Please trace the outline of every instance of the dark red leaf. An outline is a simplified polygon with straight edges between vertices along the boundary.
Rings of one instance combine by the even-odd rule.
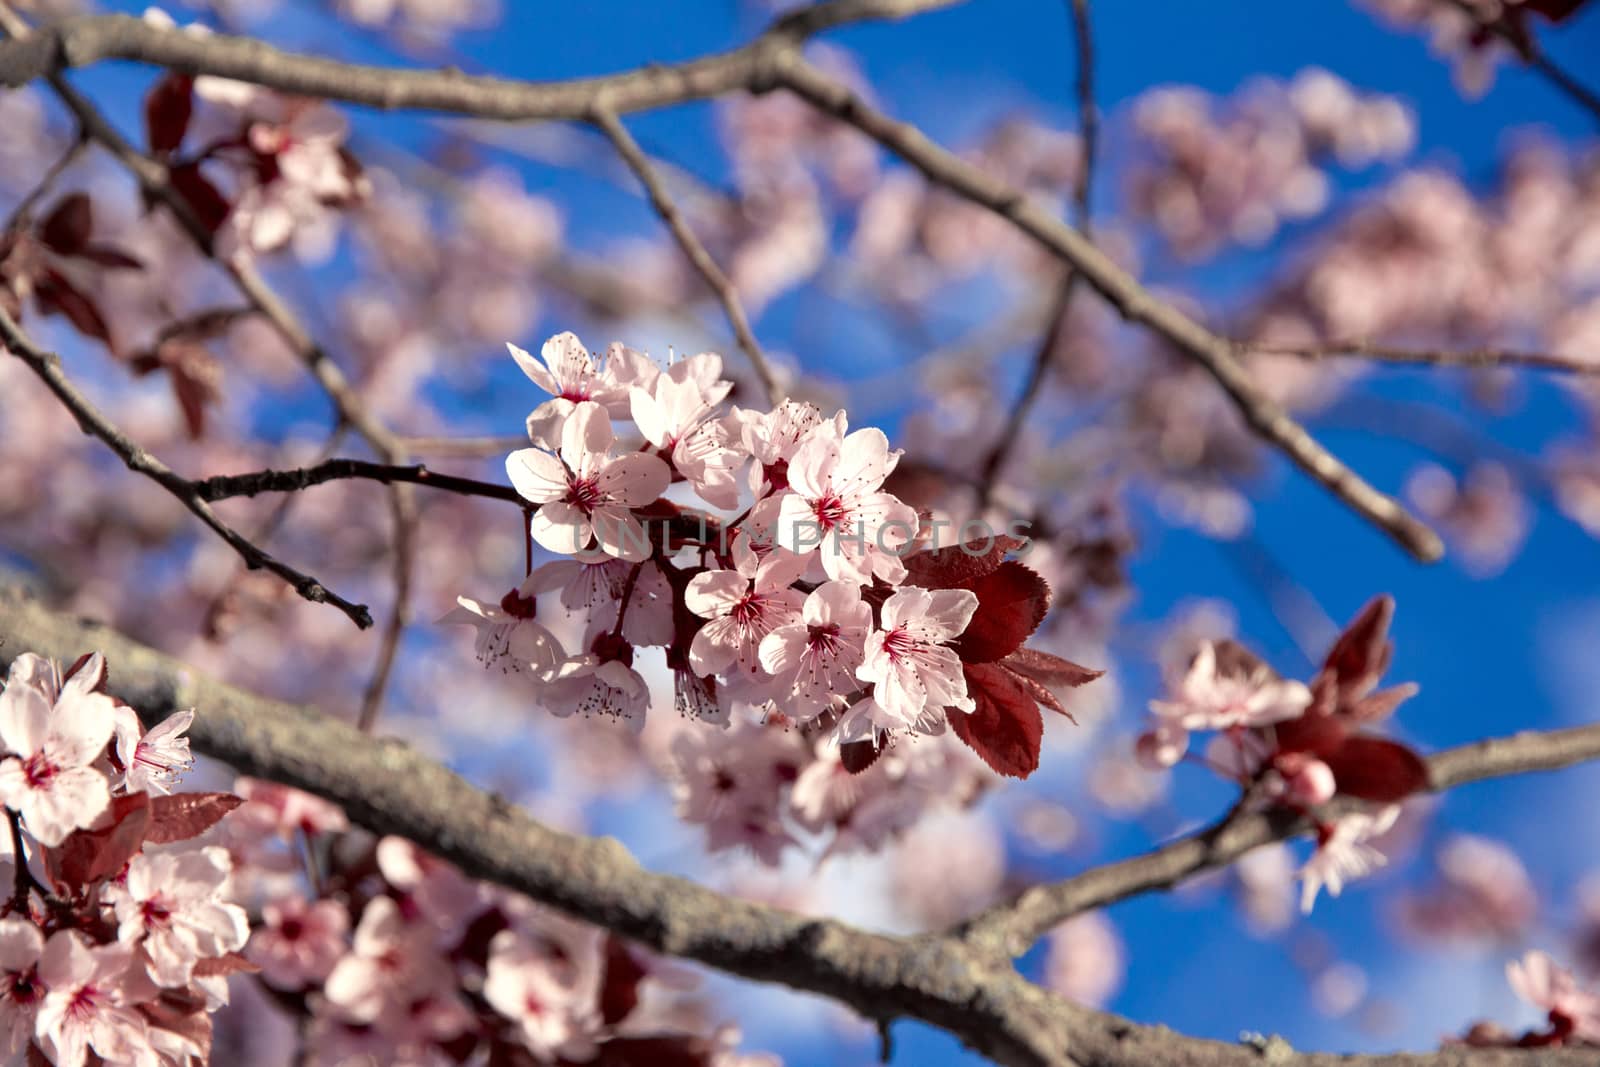
[[[1001,659],[1017,651],[1043,620],[1049,609],[1050,589],[1042,577],[1019,562],[1007,561],[989,573],[962,583],[960,587],[969,589],[978,595],[978,607],[965,631],[952,645],[965,663],[986,663]]]
[[[108,326],[94,302],[57,271],[48,268],[35,280],[34,289],[35,300],[41,311],[48,314],[60,314],[67,318],[78,331],[86,336],[99,340],[114,350]]]
[[[1038,768],[1043,730],[1042,716],[1034,699],[1017,676],[995,664],[965,664],[964,669],[969,694],[977,704],[973,712],[951,711],[948,716],[954,732],[996,772],[1011,777],[1026,778]]]
[[[708,1067],[712,1060],[712,1051],[707,1041],[701,1038],[687,1035],[624,1037],[607,1040],[600,1045],[597,1057],[590,1062],[596,1067]]]
[[[56,848],[46,850],[46,870],[55,886],[64,889],[74,889],[117,876],[143,844],[150,819],[150,797],[143,792],[112,798],[109,823],[104,828],[79,830],[70,835]]]
[[[1348,703],[1341,713],[1352,723],[1371,723],[1380,721],[1392,715],[1399,705],[1416,694],[1420,688],[1414,683],[1405,683],[1377,691]]]
[[[858,774],[869,768],[881,754],[882,750],[871,738],[842,744],[840,750],[841,763],[850,774]]]
[[[1560,23],[1575,14],[1588,0],[1523,0],[1521,7],[1540,14],[1552,23]]]
[[[607,938],[605,949],[605,966],[599,1004],[603,1021],[608,1026],[622,1021],[635,1009],[639,1000],[639,985],[648,973],[629,950],[622,940],[613,936]]]
[[[145,265],[141,260],[115,246],[90,243],[72,254],[76,257],[90,261],[108,269],[119,269],[142,270]]]
[[[1392,619],[1395,605],[1392,597],[1383,594],[1369,602],[1338,638],[1325,660],[1324,670],[1331,672],[1341,684],[1348,684],[1364,678],[1376,679],[1386,670],[1392,647],[1387,640],[1387,632]]]
[[[905,583],[931,589],[957,587],[990,573],[1000,566],[1007,554],[1023,546],[1023,541],[1004,534],[975,540],[933,551],[926,551],[906,556],[904,561],[908,573]]]
[[[1297,718],[1272,725],[1273,737],[1280,751],[1286,753],[1309,753],[1321,755],[1337,750],[1344,744],[1350,733],[1350,724],[1342,718],[1320,713],[1314,709]]]
[[[1426,788],[1428,783],[1427,766],[1415,752],[1403,745],[1386,739],[1356,736],[1348,739],[1337,750],[1321,755],[1334,774],[1338,794],[1381,803],[1395,802]]]
[[[1052,710],[1076,723],[1075,717],[1049,688],[1035,679],[1006,667],[1005,660],[999,665],[1008,672],[1037,703]]]
[[[64,197],[42,221],[37,230],[39,240],[55,252],[68,255],[75,254],[88,242],[93,226],[92,202],[85,193],[77,192]]]
[[[164,844],[191,839],[203,833],[244,802],[241,797],[226,792],[207,792],[203,793],[187,793],[156,797],[151,801],[150,820],[145,839],[151,844]]]
[[[204,228],[213,235],[220,229],[231,209],[228,201],[201,171],[198,163],[190,163],[172,168],[169,172],[169,179],[173,187],[180,192]]]
[[[1058,656],[1032,648],[1023,647],[1016,650],[1001,661],[1011,670],[1049,686],[1080,686],[1103,676],[1104,671],[1090,669]]]
[[[144,117],[149,148],[156,155],[166,155],[176,150],[182,143],[193,114],[193,76],[174,72],[165,75],[154,84],[144,100]]]

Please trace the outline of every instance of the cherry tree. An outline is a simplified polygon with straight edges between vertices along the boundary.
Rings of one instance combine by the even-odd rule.
[[[0,0],[0,527],[8,572],[0,593],[0,1011],[8,1063],[766,1066],[781,1060],[742,1035],[757,983],[818,995],[843,1055],[897,1061],[897,1023],[940,1029],[990,1061],[1020,1066],[1593,1064],[1600,1048],[1600,896],[1590,889],[1575,922],[1540,924],[1542,881],[1512,842],[1465,831],[1423,847],[1453,788],[1600,759],[1600,725],[1532,729],[1509,708],[1497,733],[1447,748],[1418,741],[1450,708],[1429,702],[1396,620],[1461,610],[1360,579],[1340,623],[1251,528],[1280,507],[1281,467],[1393,560],[1491,579],[1518,560],[1540,509],[1590,537],[1600,532],[1593,387],[1600,337],[1600,168],[1589,146],[1550,135],[1511,141],[1487,182],[1414,153],[1422,113],[1322,68],[1247,82],[1230,94],[1153,82],[1123,106],[1103,108],[1090,0],[1058,5],[1065,124],[1041,108],[1005,115],[949,148],[917,126],[839,37],[870,23],[891,37],[953,15],[961,0],[856,0],[744,5],[766,27],[722,52],[564,80],[532,80],[540,64],[482,75],[470,45],[520,13],[484,0],[194,0],[170,11]],[[1394,924],[1417,946],[1489,945],[1526,1016],[1429,1020],[1434,1047],[1405,1053],[1303,1052],[1278,1035],[1196,1036],[1111,1010],[1126,970],[1176,964],[1128,954],[1112,905],[1163,890],[1221,895],[1251,933],[1283,941],[1403,863],[1427,865],[1423,882],[1391,894]],[[1600,95],[1556,55],[1597,24],[1584,0],[1358,0],[1383,33],[1423,36],[1469,97],[1513,71],[1592,123]],[[1238,633],[1229,604],[1191,602],[1154,628],[1128,620],[1152,537],[1164,526],[1232,547],[1304,664],[1276,654],[1278,634]],[[1322,943],[1297,955],[1311,1002],[1350,1021],[1380,1006],[1360,968]],[[660,225],[604,235],[537,172],[641,195]],[[1383,439],[1432,453],[1409,470],[1365,472],[1328,445],[1342,414],[1374,418]],[[1552,379],[1564,409],[1537,456],[1496,440],[1493,422]],[[850,346],[893,335],[893,378],[849,381]],[[634,133],[658,110],[708,141],[696,159]],[[1143,818],[1148,850],[1088,854],[1090,833]],[[845,917],[820,886],[839,870],[878,921]],[[1394,401],[1382,383],[1395,366],[1419,369],[1421,400]],[[1246,279],[1220,298],[1201,279],[1247,259]]]

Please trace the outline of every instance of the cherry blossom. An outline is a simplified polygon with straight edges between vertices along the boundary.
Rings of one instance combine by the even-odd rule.
[[[857,679],[874,684],[873,699],[852,707],[851,720],[870,721],[879,729],[912,729],[929,734],[943,728],[945,710],[971,711],[976,705],[969,695],[958,655],[947,645],[965,630],[978,606],[978,597],[969,590],[929,590],[903,585],[882,604],[879,626],[867,639],[863,661],[856,671]]]
[[[1580,988],[1572,974],[1555,963],[1547,953],[1535,950],[1525,954],[1522,959],[1508,963],[1506,969],[1507,978],[1514,991],[1525,1001],[1549,1013],[1550,1020],[1557,1030],[1580,1040],[1600,1043],[1600,995]]]
[[[148,731],[144,731],[134,711],[119,703],[115,708],[115,738],[117,758],[125,770],[121,785],[127,791],[170,795],[184,773],[193,767],[189,738],[182,736],[194,720],[193,708],[174,712]]]
[[[405,1001],[431,981],[427,969],[431,953],[432,931],[409,923],[394,900],[381,895],[367,903],[355,931],[350,951],[334,965],[323,986],[328,999],[346,1018],[357,1023],[372,1023],[393,1003]]]
[[[91,825],[110,804],[110,782],[94,765],[111,741],[115,723],[111,699],[69,684],[63,688],[53,707],[45,693],[31,685],[12,683],[0,695],[0,737],[14,755],[0,764],[0,801],[20,814],[29,832],[45,845],[59,845],[72,830]]]
[[[24,918],[0,918],[0,1019],[5,1025],[5,1056],[14,1056],[33,1035],[35,1019],[47,990],[38,975],[39,960],[44,947],[44,938],[37,925]]]
[[[815,427],[793,454],[786,472],[791,492],[782,496],[777,523],[777,544],[799,553],[819,552],[828,578],[868,583],[875,577],[893,584],[903,579],[906,570],[897,553],[911,540],[919,525],[914,510],[880,487],[898,463],[900,451],[890,449],[885,434],[876,428],[863,428],[844,435],[838,422],[824,422]]]
[[[759,654],[762,668],[773,677],[778,703],[801,722],[809,719],[832,707],[853,688],[855,673],[864,658],[866,638],[872,623],[870,607],[861,598],[859,586],[849,582],[831,581],[823,583],[806,596],[799,619],[776,627],[760,641]]]
[[[1311,692],[1303,683],[1278,679],[1265,664],[1242,662],[1220,664],[1216,646],[1210,642],[1203,642],[1177,688],[1174,700],[1151,702],[1150,708],[1173,726],[1189,731],[1208,729],[1215,730],[1268,725],[1297,717],[1305,712],[1311,701]]]
[[[532,534],[539,544],[551,551],[569,555],[596,540],[607,554],[635,563],[646,559],[650,552],[649,535],[631,509],[651,503],[666,490],[671,471],[658,457],[641,453],[610,455],[614,440],[610,419],[602,406],[592,400],[578,403],[563,424],[559,458],[538,448],[512,452],[505,463],[510,480],[524,498],[540,506],[532,519]]]
[[[1387,857],[1369,842],[1385,833],[1393,827],[1401,811],[1397,805],[1390,805],[1374,813],[1352,812],[1319,829],[1316,851],[1298,873],[1302,882],[1301,911],[1309,915],[1320,889],[1326,887],[1331,895],[1338,896],[1348,881],[1367,875],[1387,864]]]
[[[613,634],[605,633],[595,640],[591,652],[570,658],[561,665],[540,691],[540,702],[557,717],[567,717],[576,713],[586,716],[597,714],[625,724],[636,733],[643,729],[649,701],[649,690],[644,680],[632,666],[632,649]]]
[[[232,866],[226,849],[214,847],[136,856],[129,863],[124,885],[111,887],[106,896],[117,914],[119,942],[142,945],[151,977],[162,987],[179,987],[189,984],[196,963],[242,949],[249,935],[246,913],[237,905],[220,898]]]
[[[46,1053],[58,1067],[83,1067],[91,1050],[104,1061],[115,1063],[133,1063],[153,1055],[145,1019],[130,1006],[127,979],[134,949],[130,946],[117,944],[93,947],[78,931],[64,930],[52,934],[44,947],[36,973],[47,990],[37,1018],[37,1035]]]
[[[536,584],[531,576],[520,587],[507,592],[498,605],[487,604],[464,596],[457,596],[457,606],[439,620],[441,624],[473,625],[477,630],[475,649],[479,661],[486,666],[498,665],[503,672],[525,674],[531,681],[545,680],[566,656],[561,644],[537,619]]]
[[[340,902],[328,899],[312,900],[297,894],[269,901],[262,906],[262,924],[253,931],[248,944],[248,956],[260,969],[264,980],[281,989],[294,990],[325,981],[335,965],[345,953],[349,922],[348,911]]]
[[[521,348],[508,342],[507,347],[516,363],[533,383],[551,395],[552,399],[539,406],[528,416],[527,429],[531,442],[540,448],[559,449],[565,420],[580,403],[591,401],[602,404],[613,417],[626,417],[628,413],[628,379],[619,380],[618,374],[630,360],[641,357],[618,346],[604,363],[597,363],[574,334],[565,331],[546,341],[540,351],[542,364]]]
[[[771,632],[799,618],[804,595],[789,587],[794,571],[776,560],[773,565],[761,565],[753,570],[748,563],[742,570],[715,570],[702,572],[690,580],[684,597],[685,605],[692,613],[708,620],[695,635],[689,653],[691,667],[700,675],[719,674],[734,666],[747,675],[763,671],[760,650],[763,641]]]
[[[522,1040],[533,1053],[546,1057],[582,1053],[588,1046],[587,1038],[600,1027],[594,1006],[598,973],[588,952],[562,963],[518,931],[506,930],[496,935],[491,945],[483,991],[485,998],[496,1010],[517,1025]]]

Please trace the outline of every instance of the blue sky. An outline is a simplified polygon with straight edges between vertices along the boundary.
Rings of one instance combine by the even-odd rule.
[[[1421,682],[1422,694],[1403,708],[1398,725],[1424,751],[1525,728],[1593,720],[1600,639],[1600,570],[1595,542],[1559,516],[1541,512],[1518,561],[1492,581],[1472,581],[1451,563],[1421,568],[1299,476],[1276,465],[1259,484],[1256,538],[1340,622],[1376,592],[1392,592],[1399,602],[1393,678]],[[1342,0],[1145,0],[1094,5],[1100,102],[1112,113],[1155,84],[1186,83],[1226,93],[1256,75],[1289,76],[1308,66],[1323,66],[1363,88],[1398,94],[1417,110],[1420,138],[1415,156],[1480,182],[1491,176],[1509,130],[1538,126],[1567,141],[1591,140],[1595,122],[1533,76],[1507,66],[1483,100],[1464,101],[1420,36],[1389,31],[1364,10]],[[1112,910],[1133,960],[1126,986],[1111,1006],[1137,1019],[1223,1039],[1248,1030],[1280,1031],[1298,1046],[1343,1051],[1429,1044],[1476,1016],[1513,1010],[1496,975],[1504,953],[1457,957],[1396,947],[1378,894],[1359,886],[1339,901],[1321,903],[1308,926],[1369,972],[1377,992],[1400,1009],[1395,1027],[1376,1033],[1314,1014],[1288,942],[1252,939],[1225,904],[1147,897]],[[977,0],[894,27],[861,27],[831,37],[857,51],[887,106],[947,143],[958,143],[996,116],[1024,106],[1051,121],[1073,125],[1071,38],[1062,0]],[[465,35],[456,43],[463,66],[527,78],[559,78],[679,59],[744,42],[761,27],[765,16],[736,0],[595,0],[573,4],[504,2],[509,14],[496,32]],[[1448,797],[1431,832],[1463,828],[1515,841],[1549,902],[1567,909],[1576,880],[1594,868],[1600,830],[1589,816],[1600,793],[1600,772],[1583,768],[1551,776],[1473,786]],[[1242,634],[1284,671],[1304,670],[1301,654],[1224,548],[1196,535],[1145,523],[1133,577],[1138,594],[1126,620],[1133,629],[1198,596],[1234,603]],[[527,182],[567,204],[574,240],[600,247],[617,234],[654,232],[655,220],[639,200],[601,180],[524,165]],[[637,135],[656,151],[711,176],[723,167],[708,106],[694,106],[629,120]],[[798,1063],[871,1062],[872,1041],[820,1039],[776,1018],[791,1001],[766,997],[745,1028]],[[805,360],[846,380],[915,356],[889,338],[809,332]],[[1325,441],[1379,486],[1396,487],[1422,454],[1408,446],[1349,429],[1327,431]],[[1553,387],[1530,382],[1526,408],[1484,429],[1509,447],[1533,451],[1555,426],[1576,424],[1569,405]],[[389,55],[381,43],[355,35],[330,40],[320,19],[291,13],[271,26],[288,43],[376,61]],[[1262,266],[1261,256],[1242,256],[1160,279],[1224,303]],[[898,1025],[898,1063],[934,1066],[977,1061],[931,1030]],[[1575,69],[1600,51],[1600,9],[1549,37],[1549,51]],[[1061,858],[1059,873],[1151,846],[1140,826],[1110,824],[1097,833],[1095,852]],[[1384,397],[1458,405],[1457,392],[1421,375],[1392,372],[1376,388]],[[1178,796],[1198,820],[1221,810],[1228,798],[1193,771],[1180,777]],[[1127,662],[1121,720],[1131,728],[1154,684],[1151,665]],[[795,309],[781,302],[755,324],[764,341],[782,348],[796,327]],[[128,68],[104,68],[79,76],[100,98],[147,77]],[[414,117],[381,117],[366,128],[425,143],[428,133]],[[516,426],[527,405],[520,390],[483,415]],[[1373,884],[1379,889],[1419,877],[1423,865],[1412,862]],[[1339,180],[1352,189],[1374,177],[1359,173]],[[120,118],[131,120],[134,96],[126,94]],[[1101,185],[1099,201],[1113,202],[1116,190]],[[660,351],[670,338],[640,340]]]

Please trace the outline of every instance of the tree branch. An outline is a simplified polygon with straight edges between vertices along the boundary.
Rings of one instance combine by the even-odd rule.
[[[61,372],[59,356],[38,348],[4,309],[0,306],[0,343],[28,365],[68,410],[85,433],[101,439],[130,469],[156,482],[224,540],[240,555],[249,569],[265,569],[286,580],[305,600],[332,604],[364,630],[374,623],[366,607],[341,598],[315,579],[292,568],[261,549],[220,519],[192,484],[134,442],[112,422]]]
[[[195,481],[192,486],[197,496],[206,501],[215,501],[270,492],[297,492],[329,481],[359,479],[391,484],[404,483],[423,485],[453,493],[506,501],[522,505],[527,504],[512,487],[474,479],[436,473],[421,465],[389,465],[354,459],[333,458],[309,467],[280,470],[265,470],[234,475],[221,475]]]
[[[1246,346],[1253,353],[1289,356],[1310,360],[1344,357],[1369,359],[1376,362],[1404,365],[1464,367],[1482,369],[1532,369],[1584,376],[1600,375],[1600,360],[1535,352],[1500,349],[1412,349],[1356,339],[1304,345],[1251,343]]]
[[[430,109],[504,120],[559,119],[590,121],[600,100],[615,114],[695,100],[738,90],[763,91],[779,85],[790,89],[824,112],[860,129],[938,184],[1011,222],[1080,274],[1129,321],[1154,330],[1202,365],[1230,396],[1248,425],[1330,492],[1421,561],[1434,561],[1444,554],[1440,538],[1391,496],[1378,491],[1323,447],[1279,405],[1259,390],[1238,358],[1240,349],[1153,295],[1087,239],[1011,187],[931,141],[917,128],[891,119],[801,58],[797,46],[811,35],[852,21],[903,16],[950,5],[958,0],[834,0],[795,11],[744,47],[675,66],[654,66],[620,74],[543,84],[438,72],[406,71],[353,65],[283,52],[257,41],[229,36],[195,37],[118,15],[73,18],[0,46],[0,84],[19,84],[65,67],[79,67],[112,57],[252,82],[289,92],[384,108]]]
[[[768,405],[774,405],[783,399],[783,392],[763,351],[753,334],[745,311],[732,284],[687,223],[648,158],[613,110],[604,102],[595,104],[592,121],[609,139],[619,155],[642,184],[654,209],[667,226],[685,256],[711,289],[721,304],[737,340],[749,359],[762,385]]]
[[[375,833],[404,836],[477,878],[503,886],[667,954],[692,959],[745,978],[779,983],[835,999],[874,1019],[914,1018],[939,1026],[1000,1063],[1021,1067],[1397,1067],[1590,1067],[1590,1050],[1445,1049],[1431,1053],[1360,1056],[1296,1053],[1282,1040],[1235,1044],[1192,1038],[1074,1005],[1023,979],[1009,964],[954,938],[929,935],[896,938],[728,897],[678,878],[647,872],[615,840],[585,838],[554,831],[394,739],[374,739],[306,707],[284,704],[200,677],[182,663],[95,624],[59,615],[14,589],[0,588],[0,666],[26,650],[68,662],[86,649],[102,650],[113,665],[109,688],[152,723],[184,707],[198,710],[189,732],[196,748],[247,773],[309,790],[342,805],[353,821]],[[1531,741],[1512,763],[1540,759]],[[1510,770],[1510,764],[1493,756],[1485,766]]]
[[[1013,956],[1020,955],[1048,930],[1070,917],[1153,890],[1169,888],[1204,870],[1227,866],[1252,849],[1307,832],[1312,823],[1285,811],[1247,812],[1241,803],[1214,825],[1143,855],[1098,867],[1061,881],[1033,887],[963,924],[960,933],[968,942]],[[1482,741],[1438,752],[1427,758],[1430,790],[1437,792],[1479,780],[1557,769],[1600,758],[1600,723],[1546,732],[1528,732]]]

